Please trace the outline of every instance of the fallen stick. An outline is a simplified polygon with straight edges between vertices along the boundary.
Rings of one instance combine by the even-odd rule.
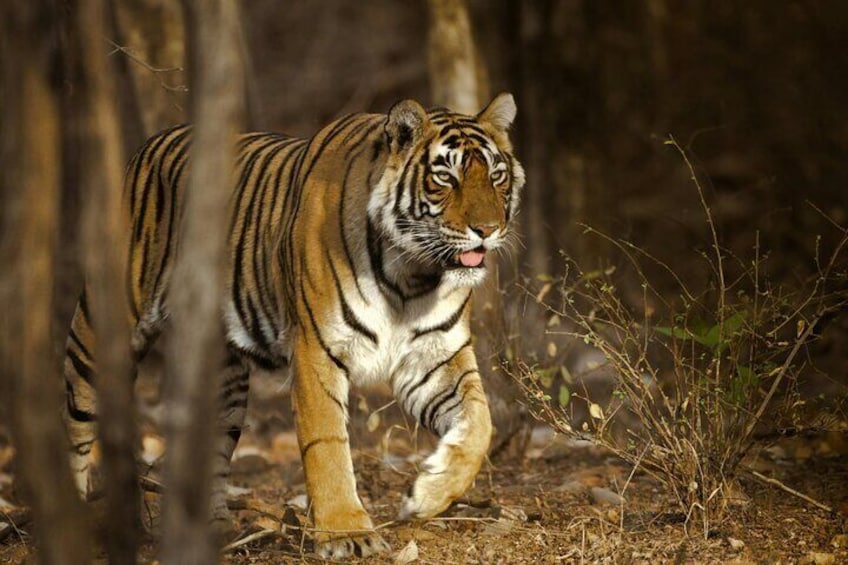
[[[745,469],[756,478],[764,482],[775,486],[821,509],[829,513],[833,513],[834,509],[788,486],[776,479],[764,475],[750,468]]]
[[[254,541],[268,537],[279,533],[279,530],[263,529],[231,543],[223,547],[221,551],[223,553],[231,551]]]

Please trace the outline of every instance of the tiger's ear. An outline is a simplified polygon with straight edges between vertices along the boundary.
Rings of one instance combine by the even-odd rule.
[[[413,145],[421,136],[427,117],[426,112],[420,104],[413,100],[404,100],[395,104],[390,110],[384,128],[387,143],[392,150],[397,151]]]
[[[497,129],[505,132],[512,124],[516,116],[517,108],[512,94],[504,92],[498,95],[477,115],[477,120],[482,123],[488,123]]]

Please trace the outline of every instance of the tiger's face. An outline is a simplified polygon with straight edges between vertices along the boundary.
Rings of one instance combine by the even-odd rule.
[[[443,110],[426,111],[416,102],[406,101],[396,104],[387,117],[385,135],[389,150],[385,171],[372,196],[368,211],[391,242],[407,259],[441,271],[442,282],[454,286],[471,286],[479,284],[485,277],[486,258],[503,246],[511,232],[510,223],[517,210],[520,190],[524,183],[524,171],[513,155],[507,131],[515,116],[516,108],[511,94],[501,94],[476,116],[466,116]]]

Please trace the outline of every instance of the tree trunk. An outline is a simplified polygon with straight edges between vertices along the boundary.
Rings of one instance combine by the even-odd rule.
[[[56,97],[57,34],[53,2],[33,1],[6,3],[0,9],[2,25],[2,91],[4,115],[2,124],[3,174],[5,185],[2,189],[3,209],[0,288],[2,293],[4,319],[0,336],[0,375],[11,381],[17,397],[14,432],[19,458],[19,477],[30,502],[40,535],[37,539],[40,562],[50,564],[81,564],[89,561],[85,510],[76,495],[69,470],[66,443],[60,420],[60,392],[57,361],[54,357],[50,330],[60,166],[58,108]]]
[[[468,9],[465,0],[428,0],[430,21],[428,58],[432,97],[435,104],[443,105],[457,112],[473,115],[479,112],[489,95],[484,64],[477,52],[474,42]]]
[[[124,163],[119,122],[115,101],[114,72],[109,62],[105,35],[106,6],[102,0],[81,0],[75,9],[74,34],[80,43],[80,76],[76,85],[80,104],[77,137],[80,154],[80,187],[85,195],[81,229],[87,300],[91,309],[93,326],[96,336],[96,363],[98,406],[98,433],[102,451],[102,468],[106,501],[106,512],[103,522],[106,551],[112,564],[135,564],[140,528],[140,495],[137,482],[134,454],[137,442],[137,434],[133,398],[133,384],[125,277],[128,228],[122,200],[122,174]]]
[[[170,288],[173,335],[167,350],[165,399],[167,406],[166,432],[168,451],[165,473],[167,492],[164,509],[162,551],[163,561],[170,564],[213,563],[217,558],[210,530],[211,457],[213,452],[213,432],[216,428],[213,415],[216,374],[221,368],[225,349],[220,318],[223,290],[227,211],[234,160],[234,137],[243,114],[243,80],[236,29],[238,14],[235,0],[186,0],[184,4],[189,50],[192,115],[195,127],[179,254]]]

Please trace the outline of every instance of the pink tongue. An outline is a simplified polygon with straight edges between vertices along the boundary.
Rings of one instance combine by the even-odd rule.
[[[481,251],[471,250],[472,251],[467,251],[460,254],[459,260],[462,265],[466,267],[476,267],[480,265],[483,261],[485,256],[485,252]]]

